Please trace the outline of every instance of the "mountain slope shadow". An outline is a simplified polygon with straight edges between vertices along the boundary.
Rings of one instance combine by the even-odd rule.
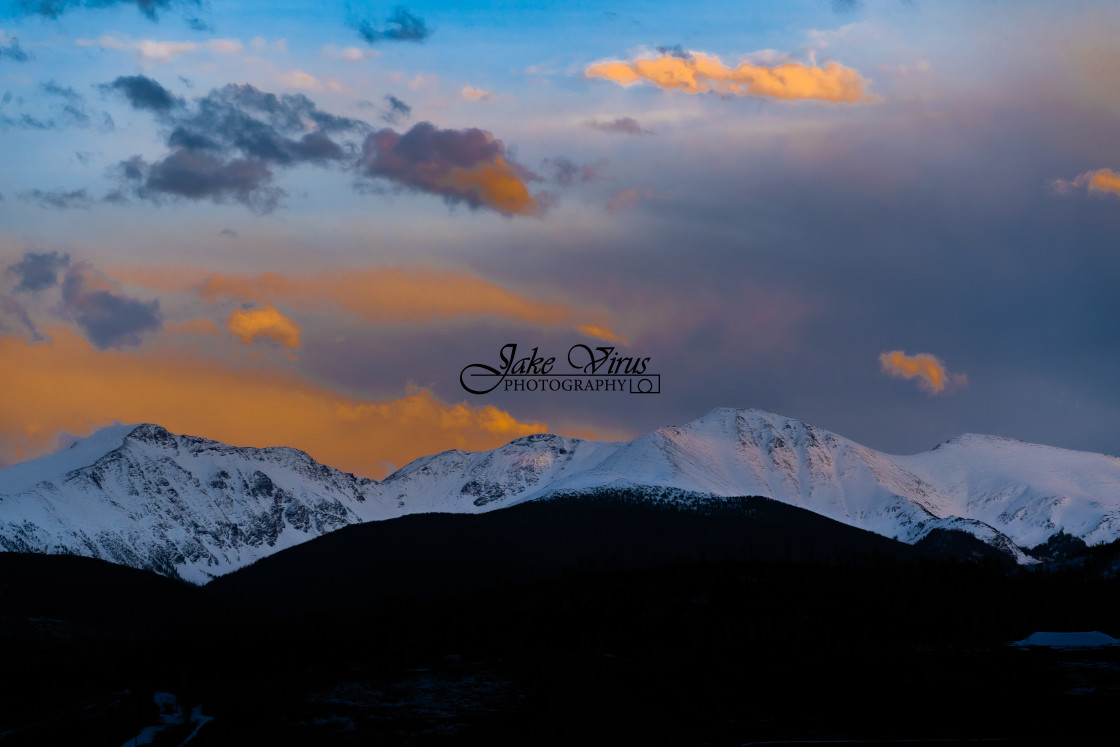
[[[921,549],[848,526],[813,513],[764,498],[677,500],[671,503],[644,500],[639,492],[600,492],[595,495],[529,502],[496,512],[476,515],[425,514],[348,527],[277,554],[208,583],[206,589],[231,606],[271,611],[334,612],[376,609],[394,597],[424,597],[464,593],[511,583],[530,582],[574,573],[615,571],[704,562],[744,561],[863,565],[882,560],[915,561],[924,556]]]

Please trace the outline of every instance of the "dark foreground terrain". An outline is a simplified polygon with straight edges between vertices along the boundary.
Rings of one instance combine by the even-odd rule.
[[[1112,732],[1120,705],[1120,652],[1115,648],[1073,650],[1023,649],[1005,645],[1040,630],[1095,630],[1120,634],[1120,583],[1109,576],[1107,551],[1024,573],[952,536],[915,549],[852,530],[840,532],[779,504],[746,500],[733,509],[691,513],[616,500],[531,507],[475,517],[422,517],[350,528],[282,553],[202,588],[85,558],[0,554],[0,625],[7,696],[0,702],[0,741],[4,744],[239,744],[725,744],[853,741],[868,743],[1084,743]]]

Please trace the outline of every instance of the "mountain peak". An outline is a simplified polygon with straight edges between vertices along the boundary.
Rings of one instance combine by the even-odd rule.
[[[173,448],[177,445],[176,437],[163,427],[159,425],[150,423],[144,423],[135,426],[127,435],[127,440],[150,444],[166,448],[170,447]]]
[[[531,434],[517,438],[506,445],[528,445],[540,442],[550,443],[565,438],[558,434],[545,432]]]
[[[782,427],[788,424],[795,423],[808,428],[812,428],[810,424],[796,418],[760,408],[738,408],[721,406],[714,408],[703,416],[691,422],[695,423],[714,422],[726,422],[741,419],[748,421],[753,425],[765,424],[770,427]]]
[[[724,418],[731,416],[754,416],[768,419],[773,418],[788,420],[793,419],[786,416],[759,408],[740,408],[725,406],[719,406],[712,409],[698,420],[702,420]]]

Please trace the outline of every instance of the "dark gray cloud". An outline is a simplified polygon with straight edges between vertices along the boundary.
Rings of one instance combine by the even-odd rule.
[[[179,148],[163,159],[150,164],[137,156],[120,163],[120,172],[124,181],[139,198],[157,201],[165,197],[176,197],[197,200],[208,200],[219,203],[232,199],[263,214],[276,209],[284,191],[272,185],[273,173],[262,160],[238,159],[223,160],[204,151]]]
[[[14,277],[17,281],[13,291],[22,292],[37,293],[59,285],[59,274],[70,265],[70,255],[61,255],[57,252],[39,252],[27,251],[19,261],[12,264],[4,270],[4,275]],[[41,333],[24,304],[12,293],[0,293],[0,330],[11,331],[10,322],[15,322],[15,328],[24,328],[34,342],[44,341],[46,337]]]
[[[99,86],[104,91],[120,91],[135,109],[144,110],[160,113],[169,111],[183,104],[182,99],[178,98],[156,81],[143,75],[121,76],[112,82]]]
[[[19,279],[15,290],[36,292],[58,285],[58,273],[70,265],[70,255],[61,255],[57,252],[45,252],[39,253],[27,251],[20,261],[11,265],[5,270],[5,274],[11,275]]]
[[[643,128],[639,122],[633,118],[627,116],[608,121],[590,120],[586,122],[586,126],[599,131],[621,134],[636,135],[649,135],[653,132]]]
[[[482,129],[439,129],[427,121],[418,123],[402,135],[388,128],[369,134],[364,143],[358,165],[359,172],[368,178],[385,179],[404,187],[439,195],[450,203],[464,203],[473,208],[485,207],[507,214],[536,212],[538,206],[523,185],[529,172],[507,160],[504,144]]]
[[[657,52],[664,56],[670,56],[685,60],[692,60],[692,54],[683,48],[680,44],[670,46],[662,45],[655,46]]]
[[[351,162],[357,153],[357,143],[349,139],[369,131],[369,125],[363,121],[334,115],[322,110],[303,94],[277,96],[248,85],[226,85],[190,102],[177,98],[156,81],[140,75],[116,79],[105,87],[122,92],[134,108],[154,114],[166,130],[166,145],[172,150],[167,156],[152,163],[138,156],[120,162],[118,172],[128,190],[143,199],[158,200],[165,197],[221,202],[233,200],[262,213],[277,208],[285,192],[273,184],[274,169],[305,164],[322,166]],[[309,123],[316,129],[306,131]]]
[[[506,214],[529,214],[541,208],[524,184],[537,177],[506,158],[502,142],[479,129],[441,130],[424,121],[402,134],[388,128],[369,134],[370,126],[364,121],[325,112],[302,94],[277,96],[248,85],[229,85],[192,100],[177,98],[155,80],[139,75],[117,78],[102,89],[121,93],[133,108],[152,114],[164,129],[169,154],[155,161],[136,155],[117,164],[120,187],[105,199],[121,202],[127,193],[146,200],[180,199],[238,202],[262,214],[277,209],[286,193],[273,183],[277,170],[300,165],[355,167],[364,178],[389,180],[399,186],[439,194],[450,202],[490,208]],[[559,179],[588,181],[596,177],[595,167],[558,164]],[[390,94],[385,118],[394,121],[411,116],[411,106]],[[365,135],[360,147],[356,138]]]
[[[102,278],[87,265],[80,265],[69,268],[62,282],[62,295],[64,306],[94,346],[102,350],[109,348],[140,344],[142,333],[157,331],[162,327],[162,317],[158,300],[143,301],[118,294],[109,288]]]
[[[41,84],[40,87],[44,93],[62,98],[73,103],[84,103],[84,98],[71,87],[63,86],[52,79]]]
[[[223,228],[219,233],[220,236],[226,236],[224,237],[234,238],[238,237],[238,233],[232,229],[228,228]]]
[[[605,162],[581,165],[563,156],[542,160],[541,169],[548,179],[562,186],[570,186],[577,183],[587,183],[597,181],[602,178],[601,169],[605,166]]]
[[[43,120],[24,113],[14,117],[0,113],[0,127],[6,128],[11,127],[26,129],[48,130],[57,128],[57,124],[52,120]]]
[[[407,120],[411,117],[411,107],[403,101],[392,95],[386,95],[385,100],[388,104],[388,108],[382,115],[382,119],[390,124],[395,125]]]
[[[36,189],[20,192],[17,196],[22,200],[33,202],[44,208],[57,209],[87,209],[93,205],[95,201],[85,188],[73,190],[55,189],[47,191]]]
[[[391,176],[407,182],[409,172],[422,165],[431,165],[445,169],[453,167],[470,168],[504,155],[504,146],[487,132],[476,128],[458,130],[439,129],[426,120],[415,125],[403,135],[387,129],[370,134],[363,148],[363,162],[372,175]]]
[[[38,15],[50,18],[57,18],[66,13],[78,9],[99,9],[117,6],[134,6],[144,15],[151,20],[158,20],[158,12],[176,8],[186,11],[202,8],[201,0],[13,0],[11,5],[16,15]]]
[[[72,261],[69,255],[52,252],[26,251],[22,258],[5,269],[4,275],[16,278],[15,292],[39,294],[56,287],[60,287],[61,303],[52,302],[48,315],[77,323],[91,343],[99,349],[140,344],[143,333],[159,330],[162,326],[162,316],[158,300],[145,301],[118,293],[112,282],[88,263]],[[34,340],[46,339],[39,333],[34,320],[14,294],[0,294],[0,326],[4,316],[15,319],[30,332]]]
[[[99,120],[98,130],[106,131],[113,129],[112,119],[106,114],[92,115],[87,108],[85,98],[72,88],[63,86],[51,80],[40,84],[39,89],[43,95],[27,102],[21,97],[15,98],[7,91],[0,101],[0,126],[40,130],[53,130],[67,127],[90,128],[94,123],[96,115]],[[24,110],[27,105],[34,107],[32,111]],[[14,100],[15,109],[9,109]]]
[[[7,332],[20,328],[24,329],[29,333],[31,341],[40,342],[46,339],[39,330],[24,306],[13,296],[0,293],[0,330]],[[13,319],[19,323],[14,329],[9,323]]]
[[[91,118],[86,109],[84,97],[72,88],[60,85],[54,79],[41,84],[40,88],[46,95],[61,99],[61,112],[56,121],[84,128],[91,126]]]
[[[16,62],[25,62],[31,59],[30,54],[23,50],[20,46],[18,38],[12,37],[7,37],[0,31],[0,60],[10,60]]]
[[[406,41],[421,42],[430,36],[431,32],[423,19],[411,13],[402,6],[397,6],[389,17],[381,24],[368,19],[369,12],[363,13],[360,18],[351,5],[350,12],[351,16],[350,24],[364,40],[371,44],[386,41]]]

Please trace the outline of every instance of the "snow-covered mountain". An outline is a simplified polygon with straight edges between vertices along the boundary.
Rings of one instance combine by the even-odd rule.
[[[201,582],[337,528],[361,521],[359,511],[371,481],[321,465],[302,452],[291,448],[239,448],[204,439],[173,435],[159,425],[109,426],[65,450],[0,471],[0,547],[9,551],[79,554]]]
[[[449,451],[418,459],[378,483],[322,466],[299,450],[236,448],[203,439],[174,435],[155,425],[108,427],[66,450],[0,472],[0,546],[7,550],[78,553],[202,581],[345,525],[423,512],[485,512],[530,500],[610,489],[637,490],[659,501],[697,495],[724,497],[756,495],[772,498],[878,534],[914,543],[936,528],[961,529],[1030,563],[1022,548],[1032,548],[1062,530],[1091,544],[1120,538],[1120,458],[976,435],[959,436],[922,455],[890,456],[800,421],[763,411],[720,408],[687,425],[665,427],[629,442],[594,442],[548,434],[530,435],[488,452]]]

